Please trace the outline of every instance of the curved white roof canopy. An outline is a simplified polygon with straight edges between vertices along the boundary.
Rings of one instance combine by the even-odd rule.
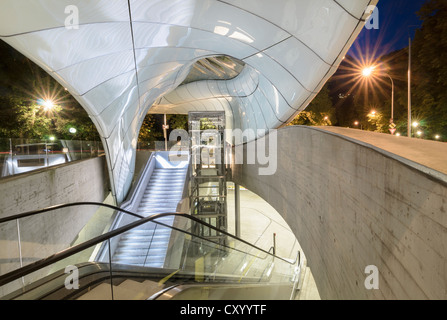
[[[368,15],[367,6],[376,4],[377,0],[132,0],[1,0],[0,5],[0,38],[39,65],[61,83],[80,102],[96,125],[105,147],[112,185],[112,190],[118,203],[123,200],[130,186],[134,170],[135,148],[141,123],[148,111],[154,113],[186,113],[191,110],[226,110],[229,127],[237,128],[268,129],[280,127],[306,107],[337,68],[343,57],[362,28]],[[188,75],[194,63],[201,59],[221,55],[233,57],[246,64],[237,77],[226,80],[202,80],[179,86]],[[72,28],[76,20],[73,4],[79,13],[79,25]]]

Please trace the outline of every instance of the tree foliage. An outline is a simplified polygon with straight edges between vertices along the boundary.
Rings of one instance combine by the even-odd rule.
[[[167,122],[169,125],[170,130],[179,129],[188,130],[188,115],[178,114],[173,114],[171,115],[167,115]]]
[[[445,140],[447,137],[447,2],[444,0],[431,0],[424,4],[418,14],[423,22],[421,28],[416,31],[415,38],[412,47],[412,67],[413,71],[412,90],[412,106],[414,118],[420,121],[425,127],[425,134],[429,138],[436,134],[441,134]]]
[[[143,143],[156,141],[160,140],[163,136],[161,132],[157,129],[156,116],[152,114],[147,114],[145,117],[141,126],[139,135],[138,140],[139,143]]]
[[[99,141],[98,131],[87,113],[77,101],[54,79],[47,73],[35,64],[0,40],[0,138],[13,138],[44,139],[51,135],[61,139],[94,140]],[[50,110],[46,110],[38,101],[42,99],[53,100],[54,105]],[[70,128],[76,128],[76,134],[70,133]]]
[[[332,102],[329,92],[328,84],[327,83],[312,101],[306,109],[298,114],[288,125],[302,125],[315,126],[332,125],[335,121],[335,109]]]

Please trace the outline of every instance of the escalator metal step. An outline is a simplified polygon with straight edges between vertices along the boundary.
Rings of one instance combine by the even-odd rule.
[[[113,257],[113,262],[134,265],[157,267],[163,267],[164,262],[171,234],[171,229],[152,223],[143,228],[132,230],[121,236]],[[159,213],[171,212],[175,212],[178,204],[183,195],[184,184],[187,172],[186,168],[177,169],[173,168],[166,169],[160,168],[155,168],[145,189],[136,213],[147,216]],[[174,217],[169,216],[156,219],[158,221],[167,225],[173,225]]]

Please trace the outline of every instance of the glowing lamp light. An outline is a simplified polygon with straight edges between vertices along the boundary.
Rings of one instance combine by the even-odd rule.
[[[418,122],[414,122],[413,121],[412,126],[415,127],[419,126],[419,123]]]
[[[54,105],[53,101],[49,100],[44,100],[43,105],[45,107],[49,109],[53,108],[54,106]]]
[[[69,130],[70,133],[75,134],[77,131],[75,128],[71,127]]]
[[[37,101],[39,105],[43,106],[45,111],[48,111],[52,109],[55,105],[53,101],[51,100],[38,99]]]
[[[368,68],[364,68],[362,71],[362,75],[366,77],[368,77],[373,73],[374,67],[366,67]]]

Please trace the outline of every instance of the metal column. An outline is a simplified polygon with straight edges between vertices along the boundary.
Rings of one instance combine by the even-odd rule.
[[[238,184],[234,184],[234,188],[235,208],[235,235],[240,238],[241,237],[240,220],[240,187]]]
[[[191,214],[221,230],[227,231],[227,205],[226,201],[227,195],[225,158],[225,116],[224,112],[189,112],[188,117],[189,128],[191,143],[191,196],[190,200]],[[202,227],[202,230],[196,230],[199,235],[214,241],[221,243],[225,242],[226,237],[211,229]]]

